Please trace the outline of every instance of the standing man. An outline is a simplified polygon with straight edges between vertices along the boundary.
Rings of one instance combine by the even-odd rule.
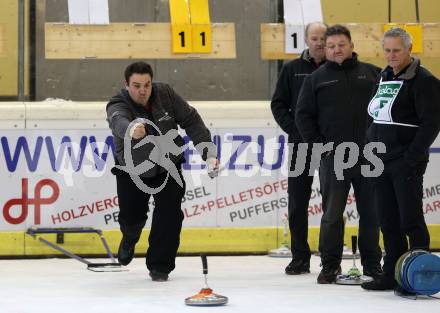
[[[326,63],[305,79],[304,83],[299,96],[296,111],[296,121],[298,129],[305,141],[311,143],[333,143],[333,149],[337,148],[339,144],[348,142],[356,144],[362,152],[365,141],[367,116],[365,112],[373,89],[375,80],[380,69],[370,64],[360,62],[357,58],[357,54],[352,51],[354,47],[349,30],[341,25],[335,25],[327,29],[325,36]],[[373,208],[369,203],[369,185],[365,178],[361,177],[361,165],[359,161],[352,168],[345,170],[342,181],[337,176],[335,170],[337,165],[341,164],[347,157],[347,153],[339,159],[335,157],[335,149],[324,155],[321,161],[319,174],[323,205],[323,214],[320,227],[319,249],[321,256],[322,269],[317,280],[320,284],[334,283],[341,270],[340,266],[343,252],[343,235],[344,231],[343,216],[351,184],[353,185],[359,217],[359,247],[364,274],[373,277],[381,273],[380,263],[381,253],[379,246],[379,229],[377,219]]]
[[[377,278],[374,281],[362,284],[362,288],[369,290],[391,290],[395,288],[394,271],[396,263],[400,256],[408,251],[408,236],[410,249],[429,249],[430,238],[423,214],[423,177],[427,166],[429,155],[429,148],[438,135],[440,127],[440,81],[426,69],[421,67],[419,59],[411,57],[412,42],[408,33],[400,28],[394,28],[385,32],[382,44],[384,53],[388,66],[381,72],[376,93],[369,105],[368,112],[373,121],[368,130],[368,140],[372,142],[383,142],[386,147],[386,153],[381,155],[384,165],[384,170],[381,176],[374,178],[374,190],[383,236],[386,255],[384,259],[384,275]]]
[[[295,168],[295,162],[297,158],[298,148],[298,144],[303,142],[295,123],[295,108],[299,93],[305,77],[314,71],[325,62],[324,41],[324,35],[327,28],[325,24],[318,22],[307,24],[305,31],[305,39],[308,49],[304,50],[299,58],[285,64],[282,68],[271,103],[271,107],[274,118],[283,131],[288,134],[289,147],[293,144],[290,166],[292,172]],[[310,260],[311,254],[307,239],[308,239],[308,207],[311,194],[311,188],[313,181],[313,176],[308,175],[309,169],[310,153],[311,149],[308,149],[308,155],[305,169],[303,173],[295,177],[289,175],[288,180],[288,215],[291,240],[292,261],[285,269],[285,273],[289,275],[296,275],[310,272]]]
[[[183,139],[177,132],[178,125],[185,130],[208,164],[208,168],[215,171],[218,167],[215,147],[211,141],[211,135],[196,110],[181,98],[168,84],[152,82],[153,74],[151,66],[143,62],[137,62],[128,66],[125,71],[125,89],[111,99],[107,105],[107,119],[112,132],[116,150],[115,167],[111,172],[116,175],[117,191],[120,209],[119,218],[120,228],[123,236],[118,251],[118,259],[121,264],[128,265],[134,256],[135,246],[139,239],[147,218],[149,198],[153,195],[155,204],[146,259],[146,263],[152,281],[166,281],[170,272],[175,268],[175,258],[178,249],[183,218],[181,203],[185,190],[185,183],[181,171],[181,165],[184,161],[182,153]]]

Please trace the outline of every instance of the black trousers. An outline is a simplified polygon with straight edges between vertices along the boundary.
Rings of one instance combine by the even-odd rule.
[[[291,238],[291,249],[293,259],[309,260],[311,255],[310,248],[308,242],[308,208],[311,195],[311,189],[313,182],[313,175],[309,176],[311,150],[310,146],[307,151],[306,161],[304,171],[299,175],[295,177],[288,176],[288,219]],[[293,147],[290,146],[292,150],[290,165],[290,169],[293,173],[297,165],[298,143],[295,143]]]
[[[379,225],[377,211],[373,206],[372,195],[372,183],[369,178],[362,177],[360,170],[360,163],[351,169],[344,171],[344,179],[338,181],[334,170],[334,154],[323,158],[321,162],[319,174],[323,205],[323,214],[320,226],[319,249],[321,256],[321,261],[324,266],[328,264],[333,267],[340,265],[343,251],[344,229],[343,214],[345,210],[348,196],[352,184],[356,200],[356,206],[359,216],[359,224],[358,243],[363,267],[374,267],[380,265],[381,255],[381,251],[379,245]]]
[[[384,264],[383,269],[385,274],[390,277],[394,277],[394,271],[398,258],[403,254],[408,251],[408,236],[410,249],[429,249],[430,239],[429,233],[424,219],[423,210],[423,176],[427,165],[426,161],[414,168],[409,166],[402,157],[395,160],[385,162],[385,167],[382,175],[374,179],[374,189],[376,205],[379,211],[380,223],[383,236],[386,255],[384,258]]]
[[[170,175],[167,182],[161,191],[153,195],[155,206],[153,213],[150,234],[148,239],[149,243],[146,258],[146,265],[149,270],[155,270],[166,273],[171,272],[175,267],[175,259],[180,241],[180,233],[184,216],[181,210],[181,203],[185,190],[185,184],[181,187]],[[118,171],[116,177],[120,211],[119,216],[119,222],[122,232],[127,229],[132,229],[138,225],[143,223],[147,220],[148,204],[151,195],[139,189],[128,174]],[[166,177],[166,172],[155,177],[147,179],[142,178],[143,183],[152,188],[158,188],[164,181]],[[181,178],[184,183],[183,177],[180,171]],[[129,236],[133,234],[126,234]]]

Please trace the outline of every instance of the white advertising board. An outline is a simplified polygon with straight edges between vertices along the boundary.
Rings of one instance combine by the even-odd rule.
[[[115,179],[110,170],[114,164],[112,136],[106,129],[54,130],[26,130],[3,130],[0,136],[0,205],[0,231],[24,230],[31,226],[44,227],[59,227],[88,226],[102,228],[118,228],[118,202]],[[204,163],[191,144],[185,151],[186,162],[183,167],[186,184],[186,194],[181,207],[185,216],[184,227],[261,227],[282,225],[282,219],[287,216],[287,165],[286,136],[276,127],[260,128],[219,128],[211,129],[215,143],[219,147],[222,170],[218,178],[213,180],[207,176]],[[424,211],[428,224],[440,224],[440,178],[437,174],[440,170],[440,144],[438,140],[431,149],[430,162],[425,176],[424,197]],[[322,211],[318,177],[315,177],[309,209],[309,225],[319,226]],[[350,191],[346,211],[348,225],[356,225],[358,220],[353,192]]]

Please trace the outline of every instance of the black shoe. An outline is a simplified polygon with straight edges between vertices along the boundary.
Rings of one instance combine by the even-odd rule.
[[[319,274],[317,279],[317,283],[320,284],[331,284],[336,282],[336,277],[341,274],[341,266],[339,265],[324,265],[323,268]]]
[[[393,290],[394,290],[397,285],[396,281],[391,277],[383,275],[377,277],[375,277],[373,281],[365,282],[361,284],[361,287],[366,290],[380,291]]]
[[[368,276],[374,278],[376,278],[383,275],[383,271],[380,265],[378,264],[379,265],[371,266],[364,266],[363,269],[363,275]]]
[[[149,273],[150,278],[151,276],[152,281],[167,281],[168,279],[168,274],[166,273],[160,272],[155,270],[151,270]]]
[[[133,243],[133,241],[128,240],[123,237],[120,243],[118,250],[118,260],[120,264],[124,265],[128,265],[132,260],[134,256],[135,248],[135,243]]]
[[[140,223],[131,225],[121,224],[120,227],[123,236],[118,249],[118,260],[120,264],[124,265],[128,265],[132,260],[134,256],[135,248],[136,243],[138,242],[145,224],[145,221],[141,221]]]
[[[298,275],[306,273],[310,273],[310,260],[298,259],[293,259],[285,269],[285,273],[288,275]]]

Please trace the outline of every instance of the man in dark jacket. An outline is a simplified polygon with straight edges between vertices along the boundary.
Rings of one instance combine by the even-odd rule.
[[[318,277],[318,284],[334,283],[341,270],[340,266],[343,249],[343,216],[349,191],[352,183],[354,190],[359,217],[359,246],[364,274],[370,276],[378,276],[381,272],[380,264],[381,252],[378,244],[379,238],[379,228],[375,212],[369,203],[369,184],[361,175],[361,162],[356,162],[354,166],[345,170],[342,179],[337,174],[336,170],[340,163],[346,160],[348,155],[344,148],[341,158],[337,146],[342,143],[352,143],[362,152],[365,140],[367,117],[365,112],[374,86],[375,79],[380,69],[372,65],[358,61],[357,56],[353,51],[353,46],[349,30],[340,24],[328,28],[326,35],[326,63],[305,79],[304,83],[299,96],[296,111],[296,123],[299,131],[306,142],[332,145],[333,149],[325,154],[321,161],[319,174],[323,205],[323,215],[320,228],[319,250],[321,254],[322,269]]]
[[[290,170],[294,172],[298,151],[298,145],[303,142],[295,123],[295,108],[299,93],[305,77],[314,71],[325,62],[324,43],[324,35],[327,28],[325,24],[318,22],[307,24],[305,32],[305,39],[308,49],[304,50],[299,58],[285,64],[282,68],[271,103],[271,107],[274,118],[283,131],[288,135],[289,147],[289,157],[291,157],[290,166]],[[285,273],[289,275],[296,275],[310,272],[310,260],[311,254],[307,239],[308,239],[308,206],[311,194],[311,188],[313,181],[313,176],[308,175],[309,169],[310,153],[311,149],[308,149],[308,153],[306,165],[303,173],[297,176],[289,175],[288,180],[288,217],[291,236],[291,242],[292,260],[289,265],[285,268]]]
[[[420,66],[420,60],[411,57],[411,38],[407,32],[400,28],[389,29],[384,35],[383,49],[388,65],[380,74],[376,93],[369,105],[368,112],[373,121],[368,130],[368,140],[372,142],[383,142],[386,147],[386,153],[381,155],[384,165],[384,170],[381,176],[374,178],[374,190],[377,208],[378,208],[386,255],[384,259],[384,275],[371,282],[365,283],[361,286],[368,290],[391,290],[397,287],[394,278],[394,271],[397,260],[403,254],[408,251],[408,236],[410,249],[429,249],[430,238],[423,214],[423,176],[427,166],[429,155],[429,148],[438,135],[440,127],[440,81],[426,69]]]
[[[116,175],[117,189],[120,211],[118,220],[123,237],[118,250],[118,259],[121,264],[128,265],[134,256],[135,245],[138,241],[147,218],[149,198],[153,195],[155,203],[146,261],[152,280],[163,281],[168,279],[168,275],[175,267],[175,259],[178,248],[183,216],[181,209],[181,202],[185,192],[185,185],[181,170],[184,141],[177,132],[177,125],[184,129],[206,161],[211,172],[218,169],[215,146],[211,143],[211,135],[196,110],[187,103],[167,84],[152,82],[153,74],[151,66],[143,62],[137,62],[128,66],[125,71],[125,89],[111,99],[107,105],[107,120],[112,131],[116,152],[116,165],[111,172]]]

